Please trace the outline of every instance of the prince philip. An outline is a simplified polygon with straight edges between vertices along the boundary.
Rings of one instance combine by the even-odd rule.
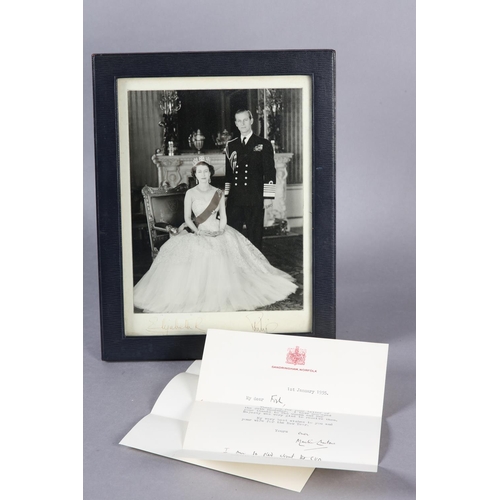
[[[235,112],[235,123],[240,132],[240,136],[228,142],[226,146],[226,166],[225,193],[227,197],[227,216],[229,225],[241,232],[245,223],[247,230],[247,238],[260,250],[262,246],[264,208],[271,206],[276,190],[276,172],[274,162],[274,152],[270,141],[255,135],[252,130],[253,118],[250,110],[242,109]]]

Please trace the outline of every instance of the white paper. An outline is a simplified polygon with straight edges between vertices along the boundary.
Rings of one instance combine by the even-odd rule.
[[[197,465],[295,491],[300,492],[315,469],[310,467],[294,468],[283,466],[273,466],[217,461],[210,461],[194,458],[181,457],[180,454],[192,404],[195,398],[201,361],[195,361],[186,372],[180,374],[173,378],[163,391],[154,406],[150,414],[143,418],[122,440],[120,444],[152,453],[184,461]]]
[[[205,347],[196,397],[191,413],[183,447],[183,456],[248,463],[344,469],[377,472],[388,348],[388,344],[381,344],[295,336],[209,330]]]

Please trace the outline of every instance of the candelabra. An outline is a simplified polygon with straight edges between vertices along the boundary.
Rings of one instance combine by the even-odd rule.
[[[280,112],[282,108],[282,94],[281,90],[275,89],[266,89],[266,106],[268,125],[268,136],[269,140],[274,141],[275,149],[278,150],[281,143],[281,114]]]
[[[281,112],[283,105],[282,90],[278,89],[265,89],[262,97],[259,101],[259,105],[257,111],[260,123],[265,126],[267,138],[271,141],[276,152],[278,152],[281,144]]]
[[[159,105],[162,112],[162,120],[158,123],[163,129],[163,134],[162,149],[164,155],[173,155],[175,147],[178,143],[178,131],[177,114],[181,107],[181,102],[178,97],[177,91],[162,91],[160,95],[160,101]]]

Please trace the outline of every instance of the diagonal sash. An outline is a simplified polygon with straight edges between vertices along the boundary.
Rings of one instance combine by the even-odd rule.
[[[197,216],[196,216],[194,220],[197,226],[198,226],[207,220],[217,208],[220,202],[222,195],[222,191],[219,189],[217,189],[212,198],[210,202],[203,212]]]

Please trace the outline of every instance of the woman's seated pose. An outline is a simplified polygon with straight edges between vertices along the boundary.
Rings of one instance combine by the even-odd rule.
[[[296,290],[297,286],[290,275],[273,267],[262,253],[241,234],[227,224],[224,196],[223,192],[210,184],[215,169],[205,161],[199,161],[191,171],[198,184],[186,192],[184,203],[185,224],[192,232],[184,230],[169,239],[161,248],[151,267],[134,288],[134,306],[147,313],[216,312],[247,311],[256,309],[284,299]]]

